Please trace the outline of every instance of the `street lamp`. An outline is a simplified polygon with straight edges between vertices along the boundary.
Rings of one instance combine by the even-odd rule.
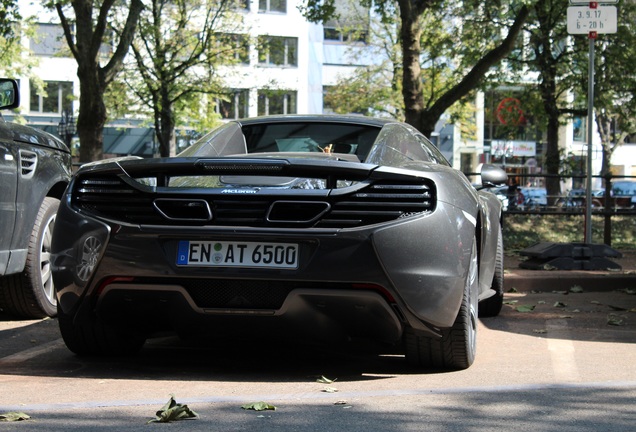
[[[77,129],[74,121],[72,111],[65,109],[62,114],[61,120],[58,125],[58,134],[70,149],[71,145],[72,139],[76,133]]]

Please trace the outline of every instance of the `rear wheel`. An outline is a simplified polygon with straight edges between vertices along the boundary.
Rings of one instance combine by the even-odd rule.
[[[504,295],[504,253],[502,232],[501,227],[499,229],[495,265],[495,269],[491,289],[495,291],[495,295],[480,302],[479,303],[479,317],[493,317],[499,315],[503,305]]]
[[[46,196],[39,210],[31,235],[28,247],[26,264],[23,272],[15,275],[10,275],[0,279],[0,308],[12,315],[23,318],[43,318],[49,316],[55,316],[56,310],[56,300],[51,269],[51,242],[57,211],[59,207],[59,200]]]
[[[443,330],[441,338],[434,338],[412,329],[406,331],[404,337],[406,356],[408,362],[419,367],[449,369],[456,370],[468,368],[474,361],[476,352],[476,340],[478,305],[477,299],[478,295],[478,271],[476,245],[475,238],[473,243],[469,269],[466,278],[462,302],[458,314],[452,327],[448,329]]]
[[[137,353],[141,348],[145,342],[145,338],[137,334],[113,327],[103,322],[99,318],[95,317],[89,322],[83,322],[79,325],[75,323],[71,316],[66,315],[63,311],[58,308],[58,322],[61,334],[65,343],[70,350],[76,354],[81,356],[98,355],[106,356],[129,355]]]

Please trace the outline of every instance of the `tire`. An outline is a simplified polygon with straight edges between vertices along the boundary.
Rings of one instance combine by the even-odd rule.
[[[125,356],[135,354],[140,350],[145,342],[145,338],[139,335],[112,327],[104,323],[98,318],[94,318],[90,323],[82,322],[81,325],[76,325],[73,319],[58,308],[58,323],[62,337],[66,345],[71,351],[80,356]]]
[[[469,368],[474,361],[476,352],[476,341],[478,306],[477,300],[478,292],[478,270],[476,246],[476,242],[473,238],[473,243],[469,269],[466,278],[462,302],[458,314],[452,327],[442,330],[442,338],[432,338],[413,329],[406,329],[404,336],[404,341],[406,358],[409,363],[417,367],[451,370],[460,370]]]
[[[0,308],[9,314],[19,318],[36,319],[56,316],[56,300],[51,269],[51,242],[57,211],[59,207],[59,200],[46,196],[38,212],[28,245],[26,265],[22,273],[7,276],[0,279]]]
[[[479,317],[493,317],[498,316],[503,306],[504,294],[504,254],[502,228],[499,228],[495,265],[495,269],[491,286],[491,289],[497,293],[491,297],[479,302]]]

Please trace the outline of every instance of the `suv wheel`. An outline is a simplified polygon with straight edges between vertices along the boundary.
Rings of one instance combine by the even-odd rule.
[[[56,300],[51,269],[51,242],[55,220],[60,201],[51,197],[46,197],[39,210],[31,235],[28,247],[26,266],[22,273],[8,276],[0,279],[0,308],[12,315],[24,318],[36,318],[52,317],[56,315]]]

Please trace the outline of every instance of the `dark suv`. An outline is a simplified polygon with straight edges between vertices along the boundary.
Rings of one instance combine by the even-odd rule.
[[[50,267],[50,244],[59,201],[70,179],[71,173],[71,155],[67,146],[59,139],[41,130],[5,121],[0,114],[0,306],[0,310],[16,317],[29,318],[39,318],[56,315],[56,301]],[[0,78],[0,109],[12,109],[20,106],[18,82],[14,80]]]

